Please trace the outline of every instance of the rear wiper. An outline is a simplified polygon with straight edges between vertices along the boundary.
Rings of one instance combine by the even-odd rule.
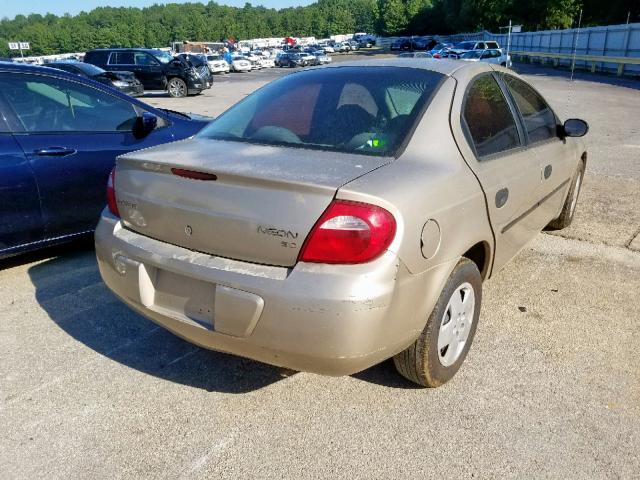
[[[192,119],[191,118],[189,115],[182,112],[177,111],[164,108],[160,108],[160,110],[170,113],[178,115],[188,119]]]

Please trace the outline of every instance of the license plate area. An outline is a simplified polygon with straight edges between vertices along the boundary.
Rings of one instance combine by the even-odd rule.
[[[144,266],[140,273],[140,295],[144,305],[153,310],[176,319],[210,330],[214,329],[215,294],[216,290],[216,285],[155,267]]]

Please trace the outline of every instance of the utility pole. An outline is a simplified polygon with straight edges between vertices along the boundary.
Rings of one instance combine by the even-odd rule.
[[[574,46],[573,57],[571,67],[571,79],[569,80],[573,81],[573,80],[576,58],[578,40],[581,24],[582,12],[582,8],[580,11],[579,17],[578,26],[574,42]]]
[[[511,41],[512,25],[512,20],[510,20],[509,23],[508,29],[508,33],[507,52],[506,51],[507,60],[506,60],[508,63],[510,48]]]

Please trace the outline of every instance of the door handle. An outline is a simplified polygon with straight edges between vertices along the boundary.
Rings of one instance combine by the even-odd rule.
[[[47,147],[42,149],[35,150],[34,153],[39,156],[53,156],[62,157],[72,155],[76,153],[76,150],[65,147],[56,146]]]
[[[550,164],[546,166],[543,171],[544,178],[545,180],[549,178],[551,176],[552,172],[552,164],[551,166]]]
[[[503,188],[496,193],[495,198],[495,202],[496,208],[502,208],[506,203],[508,199],[509,194],[509,190],[507,188]]]

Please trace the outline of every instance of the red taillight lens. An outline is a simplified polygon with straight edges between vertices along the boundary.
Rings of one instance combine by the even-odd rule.
[[[115,182],[116,168],[114,167],[111,172],[108,179],[107,188],[107,203],[109,211],[115,216],[120,217],[117,204],[115,192]]]
[[[441,58],[441,55],[438,53],[437,53],[433,55],[434,58],[439,59]]]
[[[306,240],[300,253],[299,260],[306,262],[341,264],[354,264],[368,262],[380,256],[392,242],[396,231],[396,223],[393,215],[383,208],[373,205],[363,203],[340,200],[334,200],[316,223]]]

